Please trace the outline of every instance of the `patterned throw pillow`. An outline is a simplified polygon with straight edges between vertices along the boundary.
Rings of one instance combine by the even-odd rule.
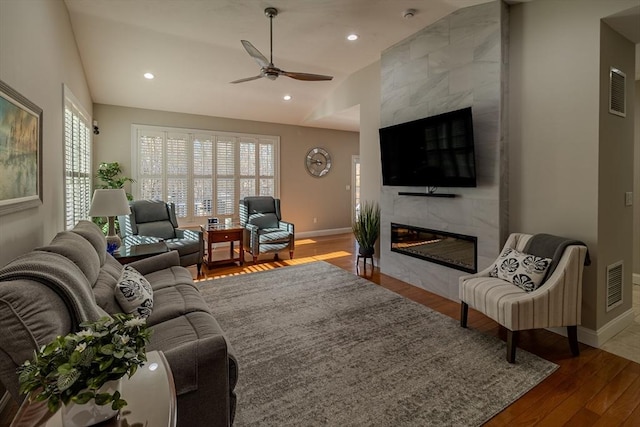
[[[506,248],[501,254],[495,262],[489,276],[500,278],[509,281],[527,292],[533,291],[540,287],[552,260],[549,258],[544,258],[520,252],[511,248]]]
[[[125,266],[117,283],[115,289],[115,297],[125,313],[132,313],[143,318],[148,317],[151,313],[153,306],[153,292],[150,284],[147,279],[131,266]]]

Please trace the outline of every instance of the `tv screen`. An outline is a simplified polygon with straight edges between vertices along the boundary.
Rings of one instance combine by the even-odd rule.
[[[388,186],[466,187],[476,187],[476,177],[472,114],[471,107],[462,109],[405,123],[379,129],[383,184]]]

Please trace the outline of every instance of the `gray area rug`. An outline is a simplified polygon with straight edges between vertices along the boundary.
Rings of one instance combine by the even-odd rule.
[[[459,327],[459,322],[325,262],[307,264],[207,281],[199,284],[204,296],[235,350],[239,365],[239,381],[236,389],[238,400],[235,426],[469,426],[480,425],[502,410],[553,372],[558,366],[520,349],[514,365],[505,361],[506,344],[499,339]]]

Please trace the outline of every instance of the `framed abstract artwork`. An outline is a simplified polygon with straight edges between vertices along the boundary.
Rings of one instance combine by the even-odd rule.
[[[43,114],[42,109],[17,92],[5,83],[0,80],[0,216],[10,213],[39,206],[42,202],[42,124]]]

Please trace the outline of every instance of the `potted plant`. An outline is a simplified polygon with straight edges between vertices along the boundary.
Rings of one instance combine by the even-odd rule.
[[[146,325],[146,320],[130,314],[119,313],[109,317],[104,317],[94,322],[82,323],[78,332],[58,337],[35,353],[33,360],[26,361],[18,370],[21,394],[29,394],[30,400],[47,401],[48,410],[55,412],[64,404],[66,409],[74,404],[85,404],[92,400],[98,405],[103,406],[110,404],[110,416],[114,416],[128,403],[121,397],[118,389],[103,391],[102,387],[127,375],[131,377],[146,360],[145,347],[149,340],[150,332]],[[97,421],[104,421],[108,416]]]
[[[136,182],[133,179],[125,176],[121,177],[122,169],[118,162],[103,162],[99,164],[96,176],[103,183],[96,185],[96,188],[101,189],[116,189],[123,188],[126,182]],[[127,197],[130,201],[133,199],[131,194],[127,193]]]
[[[123,188],[128,181],[132,183],[136,180],[126,176],[120,176],[122,169],[118,162],[103,162],[99,164],[96,174],[96,178],[102,182],[95,185],[95,189],[118,189]],[[101,228],[106,234],[108,230],[108,225],[106,219],[103,217],[94,217],[93,222]],[[115,222],[116,233],[119,233],[119,225],[116,217]],[[128,200],[133,200],[133,196],[127,192],[126,195]]]
[[[352,226],[352,228],[356,241],[358,242],[360,255],[366,257],[371,257],[374,253],[374,246],[379,236],[380,228],[380,209],[378,203],[366,201],[361,204],[359,212],[357,212],[356,219]]]

